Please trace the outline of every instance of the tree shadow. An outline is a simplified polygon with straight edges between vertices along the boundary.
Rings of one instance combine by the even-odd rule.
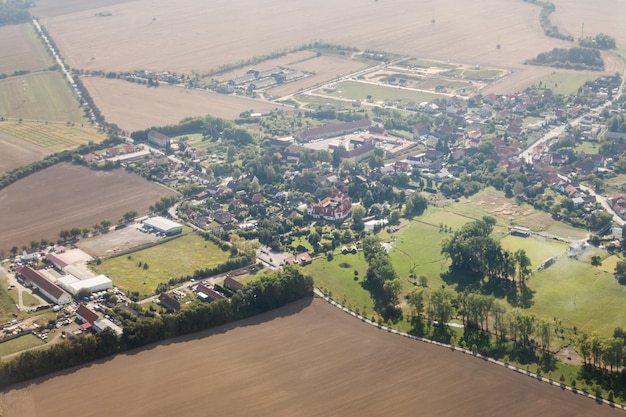
[[[509,296],[507,296],[507,300],[511,305],[515,307],[525,308],[530,308],[534,303],[533,298],[536,291],[530,289],[526,286],[521,286],[517,292],[517,290]]]
[[[462,271],[450,270],[441,274],[441,278],[446,284],[452,286],[453,284],[458,292],[462,292],[466,290],[473,292],[480,290],[482,283],[483,275]]]

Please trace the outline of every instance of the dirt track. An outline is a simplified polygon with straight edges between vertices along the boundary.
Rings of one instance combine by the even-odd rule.
[[[244,416],[515,416],[603,416],[624,414],[607,406],[466,355],[385,332],[357,320],[320,300],[304,300],[274,312],[215,331],[209,338],[207,333],[121,356],[7,392],[2,400],[5,417],[24,416],[98,416],[114,407],[117,414],[127,416],[196,416],[217,415]]]

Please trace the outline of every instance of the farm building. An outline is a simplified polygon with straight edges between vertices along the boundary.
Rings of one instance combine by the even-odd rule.
[[[238,291],[243,289],[244,285],[238,281],[234,279],[229,276],[228,276],[224,279],[223,284],[223,286],[228,289],[232,291]]]
[[[89,289],[92,293],[100,291],[104,291],[112,288],[112,281],[104,275],[100,275],[82,280],[72,275],[67,275],[57,279],[57,284],[71,294],[74,295],[82,289]]]
[[[158,298],[159,303],[164,306],[168,309],[177,312],[180,310],[180,302],[172,297],[165,293],[161,293]]]
[[[198,284],[196,288],[196,293],[199,298],[204,301],[208,301],[209,302],[226,298],[225,296],[206,286],[202,284]]]
[[[114,332],[118,338],[122,336],[124,330],[118,326],[108,319],[103,317],[98,318],[93,324],[93,328],[98,332],[102,331],[108,328]]]
[[[81,304],[76,311],[76,315],[78,320],[84,325],[88,324],[90,326],[80,326],[84,329],[88,329],[101,317],[97,313],[93,311],[86,306]]]
[[[166,148],[170,143],[170,138],[167,136],[161,133],[154,130],[152,130],[147,134],[148,142],[158,146],[162,148]]]
[[[312,262],[312,258],[308,252],[303,252],[286,259],[285,258],[285,263],[292,265],[299,265],[304,266],[309,264]]]
[[[368,118],[359,120],[320,127],[310,128],[301,131],[298,136],[299,141],[306,142],[316,139],[333,137],[342,135],[356,131],[366,129],[371,126],[371,122]]]
[[[47,299],[54,304],[61,305],[67,304],[71,302],[71,295],[65,291],[60,287],[45,278],[42,274],[28,266],[23,266],[17,270],[17,275],[27,286],[31,286],[36,289]]]
[[[158,232],[163,233],[167,235],[172,235],[177,234],[182,232],[182,225],[162,217],[158,216],[147,219],[143,223],[145,228],[146,226],[155,230]]]

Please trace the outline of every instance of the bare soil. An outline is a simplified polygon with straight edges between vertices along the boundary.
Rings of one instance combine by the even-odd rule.
[[[96,77],[83,77],[83,82],[100,110],[108,121],[115,123],[122,129],[131,131],[143,129],[153,126],[162,126],[168,124],[175,124],[184,118],[188,117],[212,115],[212,116],[230,119],[236,118],[242,111],[268,112],[273,109],[285,107],[279,104],[237,96],[220,94],[205,90],[185,89],[181,87],[161,86],[154,88],[119,80]]]
[[[359,0],[302,2],[274,0],[269,8],[255,0],[215,0],[209,5],[192,0],[173,2],[162,0],[137,0],[78,11],[42,19],[70,66],[75,68],[123,71],[141,69],[190,73],[194,70],[202,72],[226,64],[319,40],[366,49],[475,64],[509,66],[563,43],[545,36],[539,24],[540,7],[517,0],[484,0],[478,3],[459,0],[402,0],[391,2],[363,2]],[[100,11],[110,12],[111,16],[103,17],[95,16]]]
[[[11,75],[14,71],[25,70],[31,71],[44,69],[52,64],[52,60],[47,54],[42,43],[36,36],[33,28],[30,22],[18,25],[7,25],[0,28],[0,74],[4,74]]]
[[[162,186],[121,170],[109,171],[93,171],[84,167],[63,163],[33,174],[0,191],[0,250],[8,251],[12,246],[28,245],[31,240],[45,238],[56,240],[60,231],[74,227],[88,228],[105,219],[116,222],[128,211],[133,210],[146,215],[149,206],[164,196],[176,193]]]
[[[5,417],[24,416],[99,416],[112,406],[123,416],[194,416],[219,415],[242,416],[462,416],[591,416],[623,415],[622,412],[575,394],[461,353],[388,333],[361,322],[320,300],[307,299],[249,320],[112,358],[9,390],[1,400]]]
[[[50,151],[46,149],[10,135],[0,132],[0,174],[10,170],[30,163],[41,159],[51,153]]]

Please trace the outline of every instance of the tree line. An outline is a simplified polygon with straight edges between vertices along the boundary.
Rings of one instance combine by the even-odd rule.
[[[27,8],[34,6],[33,2],[25,0],[6,0],[0,3],[0,26],[23,23],[28,21],[32,18]]]
[[[313,288],[312,278],[303,274],[300,269],[293,267],[286,268],[261,277],[247,284],[244,289],[234,294],[232,298],[194,305],[177,313],[138,317],[132,316],[133,320],[125,322],[123,338],[119,339],[109,329],[96,334],[84,334],[72,337],[45,349],[27,351],[14,358],[0,362],[0,387],[4,388],[13,384],[82,364],[117,353],[174,337],[212,328],[277,308],[312,294]]]
[[[538,54],[536,58],[526,61],[527,64],[549,66],[559,68],[582,70],[593,70],[600,71],[604,70],[604,62],[598,49],[577,47],[567,49],[563,48],[555,48],[551,51]]]
[[[495,218],[484,215],[483,219],[468,223],[454,233],[453,237],[443,242],[441,252],[451,260],[450,269],[468,272],[485,276],[492,280],[505,281],[518,279],[520,285],[524,285],[525,281],[531,274],[531,262],[523,249],[513,252],[503,249],[498,241],[490,236],[495,224]]]

